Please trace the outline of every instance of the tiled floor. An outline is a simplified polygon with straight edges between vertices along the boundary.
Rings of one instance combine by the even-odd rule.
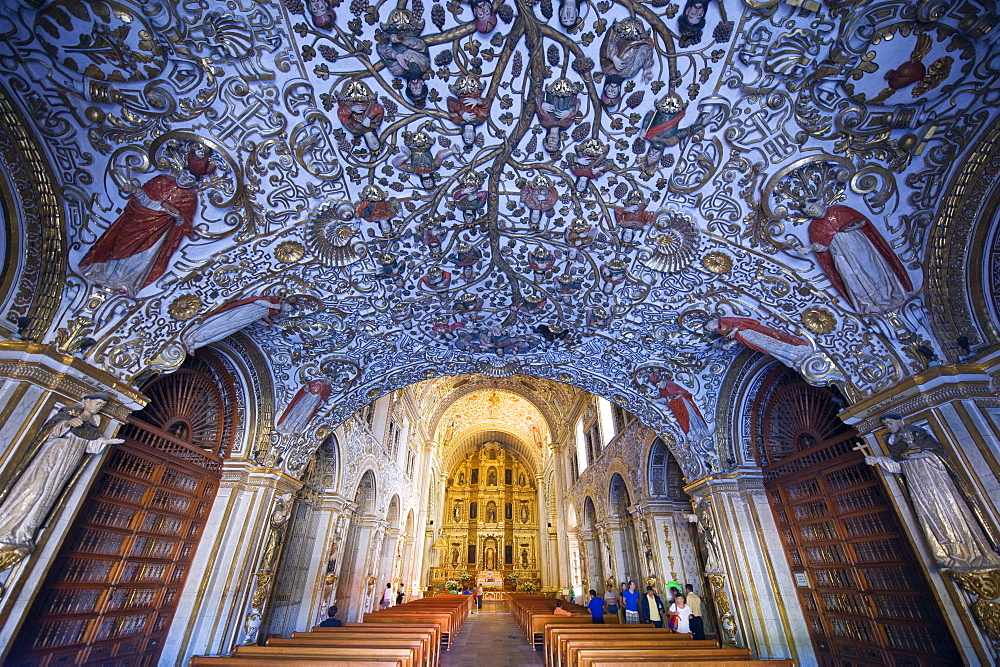
[[[450,650],[442,652],[441,667],[516,667],[532,665],[544,665],[543,653],[532,649],[503,603],[484,602],[482,610],[470,616],[455,639]]]

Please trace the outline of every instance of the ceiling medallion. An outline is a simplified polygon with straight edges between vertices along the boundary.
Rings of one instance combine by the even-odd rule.
[[[728,255],[722,252],[710,252],[703,257],[702,264],[705,269],[713,273],[720,274],[728,273],[733,268],[733,261]]]
[[[646,266],[655,271],[666,273],[677,273],[688,267],[696,254],[700,243],[700,232],[690,217],[675,211],[661,211],[654,220],[654,231],[650,236],[650,242],[653,246],[651,256],[643,261]]]
[[[804,311],[801,316],[802,323],[812,332],[818,334],[827,334],[834,330],[837,324],[836,319],[833,314],[824,308],[816,307],[811,307]]]
[[[304,246],[300,243],[293,241],[287,241],[278,244],[275,248],[274,255],[277,260],[286,263],[293,263],[299,261],[304,257],[305,251]]]
[[[186,321],[196,316],[202,308],[202,301],[198,296],[190,294],[185,294],[177,298],[169,305],[168,310],[171,317],[178,321]]]

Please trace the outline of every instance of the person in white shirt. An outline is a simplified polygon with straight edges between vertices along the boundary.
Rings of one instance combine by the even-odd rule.
[[[671,615],[677,618],[676,632],[681,633],[690,633],[690,618],[692,614],[691,609],[686,604],[686,599],[684,595],[677,595],[674,603],[672,603],[669,610]]]

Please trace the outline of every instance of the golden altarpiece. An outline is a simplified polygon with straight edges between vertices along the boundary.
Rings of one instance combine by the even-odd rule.
[[[450,472],[446,481],[443,509],[443,531],[434,548],[439,554],[439,566],[431,569],[431,586],[438,589],[447,588],[449,581],[470,586],[481,584],[487,591],[541,589],[540,537],[536,480],[529,467],[516,455],[499,442],[487,442],[469,454]]]

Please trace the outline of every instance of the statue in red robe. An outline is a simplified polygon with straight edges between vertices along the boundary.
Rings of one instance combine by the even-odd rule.
[[[717,320],[711,320],[706,324],[706,328],[723,336],[729,345],[738,342],[751,349],[772,356],[793,369],[797,369],[813,352],[811,344],[805,339],[766,326],[753,318],[731,317],[722,317]]]
[[[276,429],[281,435],[302,435],[311,420],[327,400],[332,392],[332,387],[330,383],[322,379],[310,381],[299,389],[279,418]]]
[[[819,197],[808,197],[803,202],[801,211],[812,219],[808,229],[810,245],[792,249],[802,255],[815,251],[818,263],[835,288],[860,314],[881,314],[899,307],[906,301],[913,288],[912,282],[895,252],[874,226],[863,214],[847,206],[837,205],[827,207]]]
[[[79,265],[86,279],[91,282],[132,296],[157,279],[167,270],[171,258],[184,237],[194,238],[193,220],[198,204],[196,187],[200,177],[211,173],[216,169],[206,156],[199,156],[193,149],[187,156],[187,167],[174,176],[159,175],[140,187],[132,181],[126,187],[131,196],[122,213],[89,250]]]
[[[658,394],[657,401],[665,404],[674,416],[685,435],[690,434],[693,430],[696,435],[703,435],[709,432],[707,424],[702,414],[694,402],[692,393],[659,372],[654,370],[647,377],[648,381],[656,387]]]

